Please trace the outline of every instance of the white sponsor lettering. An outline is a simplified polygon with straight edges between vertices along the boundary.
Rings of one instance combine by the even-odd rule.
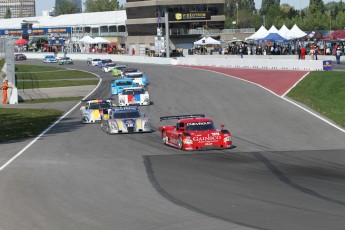
[[[193,126],[202,125],[208,125],[213,123],[209,121],[210,122],[197,122],[187,123],[186,126],[188,126],[195,125]]]
[[[193,136],[193,141],[200,142],[215,141],[217,141],[221,139],[221,136],[206,136],[198,137],[200,136],[195,136],[194,138]]]

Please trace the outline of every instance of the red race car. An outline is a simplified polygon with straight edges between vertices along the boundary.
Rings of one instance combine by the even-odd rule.
[[[222,129],[216,129],[212,120],[206,117],[202,114],[194,114],[190,115],[186,115],[170,116],[160,117],[161,121],[165,120],[178,119],[176,126],[172,126],[168,125],[159,127],[162,137],[163,143],[183,150],[196,150],[219,149],[226,149],[232,147],[232,139],[231,135],[229,131],[224,129],[224,125],[221,125]]]

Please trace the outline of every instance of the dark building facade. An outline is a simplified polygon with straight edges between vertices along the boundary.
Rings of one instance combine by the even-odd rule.
[[[11,18],[31,17],[35,17],[36,16],[35,9],[35,0],[0,0],[0,18],[4,18],[6,14],[7,8],[9,8],[11,12]]]
[[[77,7],[77,13],[81,13],[82,11],[82,0],[67,0],[67,1],[75,3]],[[56,6],[62,2],[64,0],[56,0],[55,2],[55,6]]]
[[[165,33],[165,12],[168,12],[169,18],[170,51],[171,50],[181,47],[186,49],[191,47],[196,39],[200,38],[200,36],[212,33],[212,31],[219,31],[223,29],[225,25],[224,4],[224,0],[166,0],[149,1],[145,0],[127,0],[125,5],[127,17],[126,23],[128,35],[128,41],[130,48],[134,48],[143,54],[143,47],[148,48],[154,46],[155,40],[160,33],[156,28],[162,28],[163,36]]]

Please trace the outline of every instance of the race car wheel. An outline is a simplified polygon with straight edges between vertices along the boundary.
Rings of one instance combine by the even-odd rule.
[[[178,141],[177,145],[178,143],[178,148],[182,150],[183,150],[183,140],[181,135],[180,137],[179,135]]]
[[[164,129],[162,132],[162,139],[164,144],[167,145],[168,143],[168,136],[167,138],[166,133]]]

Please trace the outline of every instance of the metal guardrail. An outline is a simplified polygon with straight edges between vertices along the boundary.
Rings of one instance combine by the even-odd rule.
[[[235,29],[222,29],[224,30],[216,29],[207,29],[203,28],[191,29],[179,29],[175,28],[177,29],[170,29],[170,35],[216,35],[227,34],[246,33],[251,34],[255,33],[255,28],[251,28]]]

